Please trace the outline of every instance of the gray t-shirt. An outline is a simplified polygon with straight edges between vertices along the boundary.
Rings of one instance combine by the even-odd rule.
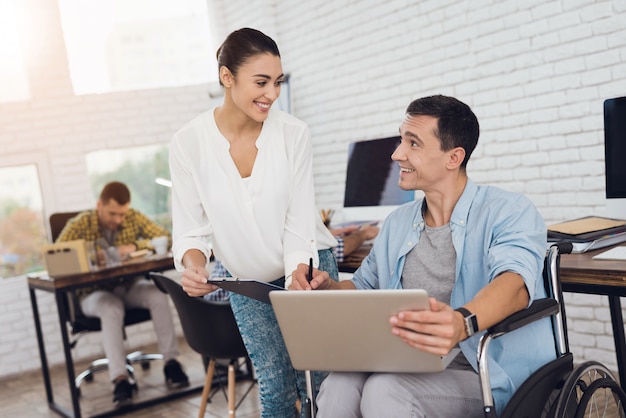
[[[445,303],[449,304],[455,280],[456,264],[456,255],[453,245],[450,224],[437,227],[426,226],[417,244],[407,255],[401,280],[402,288],[413,289],[426,289],[429,295]]]
[[[425,289],[429,295],[449,305],[456,274],[456,253],[452,241],[451,229],[449,224],[437,227],[425,227],[416,246],[407,254],[401,280],[402,287],[406,289]],[[473,369],[463,354],[459,353],[447,368],[451,369]]]

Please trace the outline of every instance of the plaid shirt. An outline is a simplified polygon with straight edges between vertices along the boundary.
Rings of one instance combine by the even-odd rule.
[[[131,208],[127,212],[125,217],[118,229],[117,235],[113,244],[116,246],[135,244],[138,250],[143,249],[152,249],[150,239],[160,236],[169,236],[169,244],[171,247],[171,237],[169,232],[164,228],[154,222],[145,215]],[[56,241],[61,242],[83,239],[86,241],[95,241],[103,237],[100,228],[96,210],[91,210],[82,212],[67,222]],[[82,297],[98,289],[112,290],[118,283],[112,283],[107,285],[97,286],[80,289],[76,293]]]
[[[205,300],[216,301],[229,301],[229,291],[220,288],[204,296]],[[212,277],[232,277],[231,275],[219,260],[215,260],[213,268],[210,275]]]
[[[127,212],[125,217],[118,230],[117,236],[113,245],[118,246],[132,244],[136,244],[137,250],[144,249],[152,249],[150,239],[160,236],[169,236],[169,244],[171,247],[171,237],[169,232],[164,228],[154,222],[145,215],[131,208]],[[69,220],[57,239],[57,242],[61,242],[82,239],[89,241],[95,241],[103,236],[101,233],[97,214],[96,210],[90,210],[81,213]]]
[[[338,236],[334,236],[337,241],[338,245],[332,248],[333,253],[337,262],[343,262],[345,257],[344,250],[344,239]]]

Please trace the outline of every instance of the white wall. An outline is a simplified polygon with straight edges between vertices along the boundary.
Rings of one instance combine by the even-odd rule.
[[[493,184],[528,195],[536,204],[548,223],[605,211],[602,104],[605,98],[626,95],[626,3],[622,1],[561,0],[553,1],[439,0],[333,1],[266,0],[252,3],[244,0],[209,0],[218,40],[231,30],[244,26],[257,27],[277,39],[286,71],[291,74],[293,113],[309,123],[313,136],[318,206],[341,208],[348,141],[395,135],[407,104],[417,97],[439,93],[455,96],[472,106],[481,123],[481,139],[469,165],[469,174],[476,182]],[[29,68],[34,100],[0,105],[0,167],[31,159],[40,163],[47,212],[78,209],[92,204],[86,178],[83,153],[98,149],[168,142],[175,130],[208,106],[207,85],[77,97],[72,95],[56,7],[50,0],[27,0],[40,31],[30,49]],[[0,376],[39,367],[26,282],[13,280],[0,283]],[[603,297],[566,294],[571,343],[577,360],[596,359],[614,368],[615,362],[607,304]],[[54,338],[53,300],[47,299],[46,331]],[[62,362],[60,351],[51,361]]]
[[[209,105],[208,85],[137,91],[122,93],[73,96],[56,2],[45,0],[27,0],[32,18],[31,25],[37,28],[28,50],[31,54],[27,60],[32,98],[29,102],[0,103],[0,167],[32,163],[38,166],[46,215],[59,211],[81,210],[95,205],[87,178],[85,154],[95,150],[131,147],[168,142],[177,129]],[[0,281],[0,377],[40,368],[40,363],[29,296],[25,277]],[[41,291],[37,292],[50,365],[64,362],[54,297]],[[152,324],[148,322],[128,328],[126,346],[130,350],[155,340]],[[103,354],[98,333],[82,337],[73,352],[77,359],[97,357]],[[173,307],[178,335],[182,335]]]

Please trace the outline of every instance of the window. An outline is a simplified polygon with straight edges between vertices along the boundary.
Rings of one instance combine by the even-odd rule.
[[[119,181],[125,183],[131,191],[131,207],[138,210],[148,216],[160,225],[171,231],[171,215],[170,188],[162,186],[162,180],[157,183],[157,179],[169,179],[168,154],[168,148],[165,144],[114,150],[105,150],[93,152],[86,156],[87,169],[94,196],[97,197],[105,184],[111,181]]]
[[[41,192],[37,167],[33,163],[28,165],[0,168],[0,278],[7,278],[21,275],[40,270],[45,269],[40,249],[47,242],[46,229],[43,213]]]
[[[0,0],[0,64],[0,102],[24,101],[30,99],[30,89],[24,65],[22,38],[23,33],[20,32],[20,28],[28,28],[30,25],[24,25],[23,18],[24,7],[23,2],[17,2],[13,0]]]
[[[58,0],[71,76],[75,94],[84,94],[198,84],[218,80],[215,58],[215,48],[210,35],[206,0]]]

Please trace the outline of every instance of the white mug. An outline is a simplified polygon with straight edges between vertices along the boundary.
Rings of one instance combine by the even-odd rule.
[[[167,236],[159,236],[161,237],[152,238],[151,243],[154,248],[156,254],[159,255],[164,255],[168,252],[168,248],[169,240]]]

